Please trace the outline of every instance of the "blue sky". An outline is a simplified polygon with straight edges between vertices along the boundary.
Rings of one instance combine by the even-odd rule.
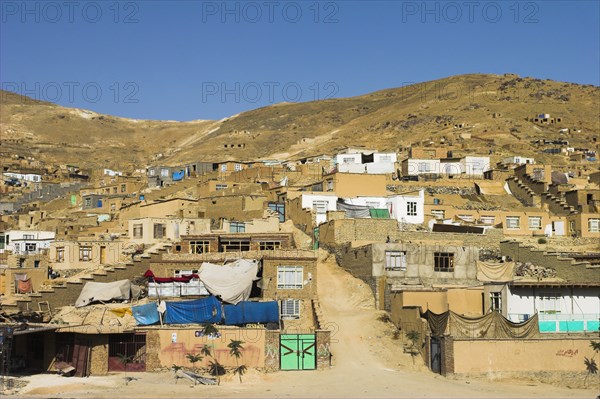
[[[39,99],[124,117],[174,120],[217,119],[282,101],[302,101],[359,95],[378,90],[465,73],[516,73],[525,76],[596,85],[600,85],[600,2],[596,1],[321,1],[112,1],[18,1],[0,0],[0,81],[2,88]]]

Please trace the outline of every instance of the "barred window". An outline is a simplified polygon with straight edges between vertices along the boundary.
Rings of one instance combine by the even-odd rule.
[[[454,272],[454,253],[438,252],[434,252],[434,272]]]
[[[281,300],[281,319],[300,319],[300,300],[296,299]]]
[[[141,224],[134,224],[133,227],[133,238],[143,238],[143,225]]]

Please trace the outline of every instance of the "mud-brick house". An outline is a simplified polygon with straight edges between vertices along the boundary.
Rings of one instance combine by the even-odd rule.
[[[94,269],[101,265],[114,265],[123,263],[127,260],[126,255],[122,252],[125,248],[124,242],[116,238],[109,239],[90,237],[82,237],[76,240],[57,240],[51,244],[48,253],[50,264],[54,270],[83,269]]]
[[[49,260],[47,253],[29,254],[22,254],[18,255],[6,253],[6,263],[0,266],[0,293],[7,298],[13,297],[17,294],[24,294],[34,292],[38,292],[43,284],[48,280]]]
[[[129,241],[138,244],[151,245],[164,240],[179,240],[182,235],[192,235],[210,233],[210,219],[198,218],[152,217],[146,217],[144,218],[136,218],[128,220],[128,233]]]
[[[480,284],[477,281],[477,262],[479,255],[479,251],[477,247],[467,246],[437,244],[409,243],[376,243],[355,247],[348,244],[337,248],[336,256],[340,265],[354,275],[367,283],[373,292],[378,309],[390,310],[391,306],[392,293],[417,288],[443,287],[447,286],[464,287]]]
[[[293,237],[291,233],[282,233],[278,232],[266,233],[243,233],[216,233],[189,235],[182,235],[180,241],[175,243],[173,252],[181,254],[196,254],[217,253],[221,252],[228,253],[232,252],[234,253],[250,251],[269,251],[283,249],[290,249],[294,247]]]

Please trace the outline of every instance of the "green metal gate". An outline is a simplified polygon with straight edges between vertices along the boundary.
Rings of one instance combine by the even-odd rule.
[[[316,336],[313,334],[280,334],[280,370],[312,370],[316,369]]]

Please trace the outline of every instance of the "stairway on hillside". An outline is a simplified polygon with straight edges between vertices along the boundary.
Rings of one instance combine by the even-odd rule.
[[[26,297],[20,297],[13,303],[3,303],[2,306],[4,310],[36,311],[40,310],[40,303],[47,302],[52,314],[56,314],[59,307],[73,305],[78,297],[85,283],[89,281],[105,283],[137,277],[141,276],[146,270],[150,269],[150,264],[162,258],[163,253],[167,252],[170,246],[166,243],[163,247],[152,248],[147,252],[138,256],[133,260],[125,264],[108,267],[103,270],[97,270],[93,271],[87,276],[82,277],[77,280],[69,281],[63,284],[52,285],[49,289],[40,290],[40,292],[28,294]]]

